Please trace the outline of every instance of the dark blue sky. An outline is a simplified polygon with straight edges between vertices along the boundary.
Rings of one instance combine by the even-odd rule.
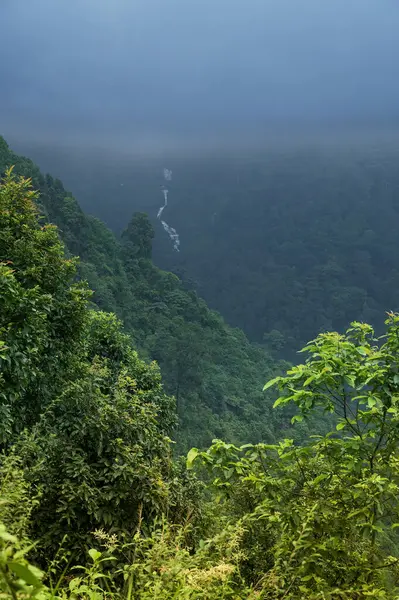
[[[9,138],[24,136],[34,138],[86,138],[100,141],[129,139],[151,144],[167,140],[257,132],[266,127],[294,126],[315,127],[338,123],[374,126],[399,123],[399,2],[395,0],[0,0],[0,86],[0,130]]]

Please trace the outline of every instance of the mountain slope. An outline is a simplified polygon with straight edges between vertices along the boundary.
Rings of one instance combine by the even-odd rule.
[[[235,440],[255,441],[273,439],[282,427],[287,427],[287,418],[270,413],[271,401],[262,392],[262,385],[278,367],[270,356],[262,349],[251,345],[240,330],[230,328],[216,312],[209,310],[206,304],[195,292],[187,290],[176,276],[156,268],[151,260],[152,227],[145,215],[134,216],[121,241],[117,239],[98,219],[85,215],[72,195],[65,190],[60,181],[48,175],[44,176],[31,161],[12,152],[0,137],[0,173],[9,165],[15,165],[15,172],[32,178],[33,186],[40,191],[40,202],[45,219],[56,224],[70,253],[78,255],[81,259],[80,274],[95,292],[93,300],[101,309],[115,312],[123,320],[126,330],[131,333],[142,356],[157,360],[160,365],[167,391],[176,396],[180,421],[180,430],[177,435],[180,447],[196,444],[205,446],[214,436]]]
[[[338,148],[265,153],[247,160],[237,160],[220,166],[218,183],[210,182],[208,192],[193,193],[187,206],[182,204],[174,219],[174,225],[181,233],[185,269],[198,282],[201,295],[231,323],[242,328],[251,339],[260,342],[266,333],[265,343],[272,345],[280,333],[279,342],[283,352],[289,358],[320,331],[337,330],[343,332],[353,319],[368,321],[382,331],[384,311],[399,309],[399,263],[397,250],[399,242],[399,203],[398,150],[394,148],[358,148],[354,150]],[[159,264],[170,269],[174,263],[169,260]]]
[[[58,148],[31,148],[38,160],[63,176],[78,194],[83,207],[101,218],[115,231],[120,231],[133,209],[149,212],[157,232],[154,248],[154,262],[160,266],[192,280],[199,293],[213,309],[219,310],[230,324],[242,328],[250,338],[293,360],[296,351],[321,330],[344,330],[354,318],[371,322],[381,333],[385,310],[397,310],[399,303],[399,265],[397,249],[399,242],[399,210],[398,139],[394,135],[385,137],[328,138],[310,143],[298,140],[279,144],[265,141],[265,147],[245,152],[238,142],[230,152],[188,156],[169,155],[165,164],[173,170],[166,220],[180,233],[181,253],[176,253],[155,217],[163,198],[158,186],[162,183],[163,159],[155,157],[143,159],[128,153],[63,151]]]

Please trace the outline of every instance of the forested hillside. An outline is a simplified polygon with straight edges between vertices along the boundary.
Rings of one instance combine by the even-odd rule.
[[[0,252],[0,600],[399,600],[399,78],[399,1],[361,0],[169,0],[0,0]]]
[[[281,145],[234,155],[234,151],[218,155],[172,156],[167,164],[174,171],[167,217],[180,234],[181,253],[175,253],[155,217],[161,201],[162,160],[139,159],[121,152],[121,160],[106,153],[73,157],[71,152],[36,151],[39,160],[63,174],[77,192],[84,207],[102,218],[115,230],[122,228],[132,206],[150,213],[157,231],[154,253],[155,262],[165,268],[184,274],[193,281],[210,306],[220,311],[228,322],[243,329],[251,340],[262,343],[292,359],[299,348],[321,330],[343,330],[352,319],[363,319],[381,329],[384,311],[398,309],[399,270],[397,249],[399,241],[399,152],[396,140],[338,140],[329,144],[328,135],[323,143]],[[111,194],[116,199],[112,204],[107,200]]]
[[[216,437],[239,441],[273,440],[281,428],[289,426],[289,420],[274,415],[271,411],[271,400],[262,393],[262,383],[279,367],[263,349],[251,345],[240,330],[228,327],[219,314],[210,310],[194,291],[186,290],[176,276],[155,267],[151,260],[151,248],[154,231],[145,214],[135,214],[119,241],[98,219],[85,215],[72,195],[65,191],[61,182],[48,175],[44,176],[32,162],[11,152],[5,141],[0,139],[0,172],[4,172],[7,166],[15,165],[15,172],[32,178],[34,188],[40,191],[39,204],[46,220],[57,225],[69,252],[80,257],[79,273],[94,291],[92,301],[101,309],[115,312],[123,321],[125,330],[132,334],[135,346],[145,359],[158,361],[167,391],[175,396],[180,420],[179,432],[176,437],[181,448],[194,443],[203,447]]]
[[[43,191],[41,199],[29,180],[6,168],[0,186],[0,593],[5,600],[198,600],[397,600],[399,591],[399,433],[399,314],[388,314],[384,338],[376,338],[372,326],[354,321],[344,335],[333,332],[321,334],[303,349],[307,360],[266,382],[264,392],[277,388],[274,417],[267,398],[263,410],[244,395],[238,405],[248,413],[225,407],[218,417],[227,419],[226,433],[234,438],[234,426],[242,425],[241,435],[254,435],[250,419],[270,417],[265,423],[260,422],[256,433],[278,438],[275,443],[246,443],[241,446],[215,438],[208,449],[192,447],[184,460],[173,452],[172,436],[186,435],[203,442],[214,425],[216,409],[204,411],[205,398],[195,391],[202,381],[212,381],[205,368],[219,367],[229,390],[227,378],[249,377],[262,367],[262,349],[252,349],[243,335],[231,330],[194,295],[186,293],[176,278],[153,267],[150,258],[153,230],[145,214],[135,214],[118,243],[100,222],[88,219],[58,182],[42,177],[30,162],[12,155],[4,143],[2,153],[38,178]],[[131,299],[136,312],[129,325],[143,354],[158,347],[165,375],[176,392],[176,398],[165,393],[157,364],[143,361],[116,315],[99,310],[79,268],[104,285],[96,301],[100,303],[110,298],[129,315]],[[93,262],[80,263],[62,243],[57,226],[48,223],[51,208],[63,218],[63,237],[81,246]],[[121,303],[118,279],[114,288],[113,265],[125,279],[128,303]],[[278,430],[289,415],[297,441]],[[199,403],[198,419],[193,430],[188,402]],[[176,403],[189,414],[176,431]],[[190,350],[205,363],[197,376]],[[188,328],[190,345],[177,335]],[[87,241],[74,236],[79,229],[87,232]],[[178,371],[186,358],[193,370]],[[204,337],[207,326],[215,331],[214,337]],[[169,338],[162,329],[172,320]],[[145,333],[154,344],[146,347]],[[320,413],[332,416],[321,422]]]
[[[399,591],[399,454],[399,314],[388,314],[384,339],[377,339],[370,325],[354,322],[344,335],[332,332],[320,335],[305,348],[307,360],[268,382],[265,391],[277,386],[279,393],[274,408],[288,407],[295,428],[321,410],[334,416],[335,427],[325,436],[317,434],[299,443],[281,438],[276,444],[259,443],[239,446],[218,439],[206,450],[191,447],[185,462],[173,455],[171,437],[176,422],[175,399],[165,394],[157,365],[142,362],[117,318],[90,305],[91,292],[84,281],[77,280],[78,260],[67,255],[56,226],[43,222],[30,181],[7,169],[0,185],[0,592],[3,600],[178,600],[326,600],[397,600]],[[148,260],[152,230],[146,218],[139,214],[126,229],[123,251],[129,253],[128,274]]]
[[[262,338],[270,348],[277,339],[280,349],[289,356],[320,331],[336,330],[344,331],[348,323],[356,318],[372,323],[381,331],[384,311],[397,309],[399,305],[399,263],[397,249],[399,241],[399,176],[397,168],[399,152],[386,149],[382,152],[373,149],[349,150],[337,148],[328,151],[320,149],[277,155],[267,155],[247,165],[238,163],[232,170],[232,185],[224,190],[225,200],[216,199],[208,208],[208,223],[204,222],[205,202],[191,203],[191,218],[177,224],[183,231],[188,229],[185,251],[192,276],[201,282],[201,294],[231,322],[243,328],[251,339],[261,342]],[[199,238],[201,242],[200,250],[193,248]],[[214,211],[214,223],[210,222],[210,210]]]

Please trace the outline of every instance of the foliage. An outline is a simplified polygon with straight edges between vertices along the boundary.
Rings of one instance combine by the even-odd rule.
[[[310,356],[306,363],[293,367],[286,375],[270,381],[265,387],[277,385],[283,393],[274,405],[295,403],[299,410],[293,421],[303,419],[318,406],[337,415],[336,431],[300,446],[287,439],[276,445],[257,444],[239,447],[216,440],[206,453],[192,448],[188,456],[189,468],[199,458],[214,476],[213,485],[221,498],[225,498],[226,510],[236,518],[247,531],[247,577],[258,582],[264,598],[395,598],[399,588],[399,564],[398,541],[395,532],[399,522],[399,460],[398,447],[399,413],[398,399],[399,315],[390,314],[387,323],[387,333],[382,341],[376,340],[370,325],[354,323],[345,335],[322,334],[304,349]]]
[[[133,217],[121,239],[117,239],[99,220],[84,214],[76,201],[63,187],[60,181],[48,175],[43,176],[32,162],[11,152],[5,142],[0,137],[0,174],[7,166],[15,165],[14,172],[32,178],[32,185],[40,191],[40,198],[34,197],[46,222],[55,223],[69,253],[80,255],[79,264],[72,261],[80,277],[87,280],[93,292],[92,301],[101,310],[115,312],[122,321],[125,329],[133,338],[135,346],[144,359],[158,361],[167,393],[176,395],[179,420],[177,435],[177,448],[185,450],[194,444],[206,447],[214,437],[225,437],[236,442],[274,440],[280,429],[289,427],[289,420],[283,412],[275,416],[270,409],[272,398],[265,400],[261,390],[264,381],[281,369],[274,359],[261,348],[251,345],[241,331],[228,327],[219,314],[210,310],[194,291],[187,290],[182,282],[174,275],[156,268],[150,259],[151,255],[152,226],[145,215],[139,213]],[[56,235],[56,230],[51,226],[52,235]],[[75,326],[74,331],[79,332],[80,328]]]
[[[36,567],[29,563],[25,556],[27,552],[28,548],[21,548],[17,537],[9,533],[4,525],[0,522],[0,592],[3,598],[8,598],[14,600],[21,598],[43,598],[47,597],[42,593],[42,579],[44,574]]]
[[[399,226],[398,193],[399,181],[397,144],[380,139],[374,144],[353,142],[349,137],[338,144],[300,139],[279,143],[265,143],[264,148],[230,148],[220,153],[174,153],[168,159],[174,174],[167,217],[180,234],[182,252],[175,252],[155,215],[163,200],[159,187],[163,166],[160,157],[137,158],[130,154],[126,161],[110,152],[57,152],[50,146],[33,149],[38,160],[50,170],[62,174],[86,211],[95,214],[117,232],[125,228],[133,210],[148,212],[156,232],[153,255],[157,265],[193,282],[200,295],[232,325],[242,328],[251,340],[263,344],[263,335],[278,330],[285,343],[278,353],[288,360],[297,362],[296,351],[322,331],[344,331],[350,322],[356,319],[371,323],[381,334],[386,310],[399,310],[399,275],[396,232]]]
[[[385,310],[399,310],[399,274],[396,233],[399,223],[397,192],[399,184],[397,146],[378,142],[373,148],[361,143],[357,147],[344,143],[327,145],[300,143],[283,147],[269,147],[245,153],[187,159],[175,158],[172,167],[175,174],[171,219],[180,234],[183,252],[179,255],[169,251],[160,234],[155,240],[154,260],[165,269],[184,269],[197,283],[201,296],[232,325],[242,328],[251,340],[263,344],[263,335],[277,330],[285,343],[278,355],[296,363],[296,352],[310,339],[325,331],[344,331],[350,322],[356,319],[371,323],[378,332],[382,333]],[[76,182],[75,189],[85,207],[107,221],[113,227],[117,227],[119,219],[125,219],[127,188],[111,212],[106,196],[99,191],[96,205],[86,193],[80,194],[81,186],[71,172],[71,181]],[[141,187],[135,182],[137,210],[149,210],[153,205],[152,187],[145,181]],[[112,182],[113,170],[99,174],[98,188]],[[147,171],[156,175],[155,165],[148,160]],[[90,175],[87,169],[79,174],[83,181]],[[142,180],[144,176],[137,173],[134,180]],[[58,165],[62,173],[66,163]]]
[[[152,253],[152,243],[155,233],[153,228],[146,214],[144,213],[136,213],[128,225],[127,229],[122,233],[122,237],[125,241],[125,251],[128,256],[138,258],[151,259]]]
[[[247,444],[240,447],[216,440],[206,452],[193,448],[187,456],[188,476],[194,465],[200,465],[211,477],[208,494],[213,517],[208,517],[211,535],[202,539],[193,534],[187,503],[174,525],[166,517],[151,519],[140,510],[132,527],[109,528],[106,520],[101,527],[86,521],[85,528],[91,534],[85,538],[83,525],[79,533],[89,557],[88,562],[69,571],[56,588],[58,597],[123,598],[188,598],[283,599],[337,600],[396,599],[399,592],[399,557],[396,531],[399,521],[399,481],[397,379],[399,316],[391,313],[387,320],[387,333],[382,340],[376,339],[370,325],[354,323],[345,335],[322,334],[304,349],[310,355],[304,364],[293,367],[287,374],[269,382],[266,387],[277,384],[282,393],[275,406],[294,402],[299,410],[293,421],[304,418],[319,405],[336,414],[336,429],[325,436],[316,436],[301,446],[288,439],[275,444]],[[45,597],[52,597],[54,584],[40,585],[41,577],[13,547],[18,541],[3,529],[2,584],[6,598],[11,586]],[[88,424],[94,438],[99,438],[97,416]],[[67,423],[65,416],[60,414],[50,422]],[[111,507],[115,518],[121,508],[121,504]],[[77,482],[70,480],[68,487],[78,489]],[[85,436],[85,427],[82,423],[81,435]],[[43,471],[39,480],[46,481]],[[65,397],[61,404],[67,406]]]
[[[152,230],[145,215],[134,217],[120,245],[99,222],[87,218],[70,195],[48,208],[65,220],[70,251],[76,244],[89,259],[81,266],[67,255],[55,226],[41,225],[37,194],[32,193],[30,181],[8,170],[0,189],[0,445],[0,594],[5,598],[70,599],[228,599],[335,600],[398,599],[399,589],[399,438],[399,314],[388,314],[386,334],[378,339],[370,325],[354,322],[345,334],[323,333],[305,347],[306,361],[271,379],[263,389],[279,388],[275,417],[254,391],[259,377],[268,377],[277,370],[262,348],[250,345],[241,331],[229,328],[193,291],[188,291],[174,275],[156,269],[150,259]],[[179,438],[188,446],[192,430],[202,445],[215,432],[229,432],[232,444],[216,439],[206,451],[193,447],[188,454],[186,464],[173,456],[171,437],[176,431],[176,406],[181,420]],[[80,278],[84,270],[99,283],[102,301],[115,303],[147,362],[143,362],[117,316],[89,303],[90,293]],[[264,338],[273,353],[286,342],[279,328],[274,328]],[[63,189],[59,182],[43,177],[51,197],[60,200]],[[290,419],[297,437],[275,442],[279,431]],[[159,367],[149,358],[158,360],[172,398],[163,390]],[[254,442],[239,446],[233,443],[244,435]],[[319,435],[307,435],[317,425]],[[89,237],[80,241],[79,230]],[[323,428],[334,426],[325,436]]]
[[[76,271],[76,260],[66,259],[55,227],[47,225],[41,227],[38,223],[38,213],[33,201],[38,197],[30,190],[30,180],[14,179],[9,169],[4,184],[0,188],[0,335],[5,345],[0,358],[1,375],[0,388],[0,409],[2,416],[0,427],[0,447],[4,447],[12,441],[14,435],[34,423],[56,390],[60,389],[63,380],[72,379],[77,369],[77,356],[82,339],[88,295],[85,284],[73,282]]]
[[[207,542],[203,541],[194,553],[187,545],[187,528],[173,526],[161,521],[147,538],[137,534],[125,551],[131,546],[134,550],[134,563],[121,565],[120,569],[125,581],[125,588],[130,589],[134,597],[143,600],[155,598],[163,599],[178,598],[192,599],[197,598],[249,598],[253,596],[243,582],[238,570],[239,552],[239,533],[229,530]],[[112,553],[116,549],[112,547],[107,551]],[[248,591],[248,596],[240,595]]]
[[[30,530],[32,518],[32,514],[39,501],[40,492],[33,493],[32,487],[26,479],[21,458],[13,450],[8,454],[2,454],[0,462],[0,522],[6,528],[8,533],[16,537],[21,545],[28,546],[30,543]]]
[[[73,281],[76,271],[76,261],[67,258],[54,226],[40,226],[29,180],[14,177],[10,169],[0,189],[0,218],[2,226],[0,237],[1,332],[2,337],[0,395],[2,416],[0,428],[3,452],[0,488],[7,501],[0,515],[6,526],[23,539],[30,537],[38,541],[34,552],[36,559],[43,563],[55,556],[61,543],[74,561],[84,554],[93,530],[102,527],[127,533],[134,531],[142,518],[147,524],[169,509],[177,514],[184,504],[184,483],[179,484],[171,459],[171,441],[169,436],[176,423],[174,399],[165,394],[157,365],[144,363],[133,349],[131,340],[122,330],[122,325],[115,316],[89,309],[87,285]],[[192,495],[194,514],[196,497]]]
[[[138,600],[169,600],[173,598],[214,600],[218,599],[255,600],[259,595],[244,584],[239,573],[238,562],[240,558],[239,543],[239,533],[228,531],[201,546],[193,555],[185,542],[187,531],[181,527],[173,527],[161,521],[147,538],[137,532],[130,543],[121,543],[115,535],[111,536],[99,529],[95,533],[98,544],[103,547],[102,551],[89,547],[86,565],[77,565],[70,575],[62,576],[55,586],[44,583],[46,574],[25,560],[26,549],[17,550],[18,540],[0,524],[0,589],[3,597],[15,600],[28,596],[32,598],[65,600],[76,598],[88,598],[92,600],[134,598]],[[116,557],[123,557],[122,561]]]
[[[42,540],[47,552],[52,548],[54,552],[66,534],[69,539],[68,545],[78,554],[88,544],[87,535],[95,526],[129,531],[135,528],[140,515],[144,515],[146,521],[165,511],[168,505],[169,439],[162,435],[162,428],[158,425],[156,405],[153,400],[155,389],[147,392],[138,388],[133,371],[120,374],[111,395],[101,391],[103,377],[107,378],[107,370],[95,364],[89,376],[68,386],[47,410],[33,430],[18,443],[17,449],[29,471],[25,477],[35,486],[40,485],[43,493],[40,503],[33,516],[35,520],[34,534]]]

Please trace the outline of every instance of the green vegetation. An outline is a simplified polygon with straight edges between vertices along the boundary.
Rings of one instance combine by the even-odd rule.
[[[37,158],[53,172],[60,173],[74,191],[84,209],[100,217],[115,231],[121,231],[125,226],[133,207],[152,216],[157,233],[154,243],[154,260],[156,264],[189,280],[209,306],[219,311],[229,324],[241,328],[251,340],[260,344],[275,355],[296,362],[298,349],[322,331],[344,331],[350,322],[357,319],[372,324],[380,334],[383,330],[385,310],[399,310],[399,274],[397,254],[399,160],[397,141],[370,138],[335,141],[327,136],[324,141],[308,143],[299,140],[278,144],[265,140],[265,147],[246,151],[238,146],[229,151],[183,156],[177,152],[169,156],[167,166],[173,169],[167,217],[180,234],[182,251],[176,254],[156,218],[157,209],[162,200],[159,188],[164,164],[155,158],[140,159],[125,153],[70,151],[36,146],[31,148]]]
[[[157,234],[154,244],[154,258],[157,265],[190,278],[207,304],[220,312],[228,323],[243,329],[251,341],[255,341],[276,354],[295,362],[297,350],[320,332],[333,330],[343,332],[351,321],[358,319],[373,324],[378,332],[382,332],[385,310],[399,310],[399,273],[397,253],[399,221],[398,196],[399,182],[397,142],[371,140],[333,142],[327,135],[324,143],[289,142],[279,145],[265,141],[265,147],[246,151],[237,147],[219,155],[206,153],[189,157],[170,156],[168,164],[174,171],[167,217],[180,234],[182,253],[175,253],[155,219],[162,165],[156,159],[135,161],[134,156],[86,153],[79,155],[35,148],[38,159],[65,177],[85,209],[97,215],[116,231],[124,227],[132,206],[153,216]]]
[[[1,425],[0,450],[16,458],[27,472],[27,481],[38,496],[33,512],[34,534],[40,536],[44,549],[58,547],[67,531],[72,546],[82,543],[82,531],[109,525],[120,528],[128,520],[137,522],[138,515],[161,513],[171,500],[173,481],[169,435],[175,423],[174,400],[163,393],[159,371],[155,364],[147,365],[141,361],[114,315],[88,309],[89,294],[85,283],[73,283],[77,261],[65,258],[55,226],[38,226],[34,195],[27,180],[15,180],[9,171],[1,190],[0,239],[1,268],[0,272],[1,300],[0,325],[1,347]],[[118,524],[114,511],[118,506]]]
[[[296,351],[320,332],[333,330],[343,332],[351,321],[358,319],[373,324],[378,332],[382,332],[385,310],[399,310],[399,273],[397,247],[397,231],[399,227],[398,192],[399,187],[397,147],[381,143],[372,148],[360,143],[358,147],[345,146],[341,145],[272,149],[236,158],[195,160],[173,166],[179,175],[174,183],[173,198],[181,199],[173,212],[173,223],[181,235],[182,256],[165,255],[163,247],[155,250],[157,264],[169,269],[182,262],[189,276],[198,282],[198,289],[210,306],[220,311],[228,322],[243,329],[251,341],[255,341],[291,361],[296,361]],[[107,203],[99,198],[97,208],[82,195],[81,202],[112,224],[112,216],[107,214]],[[270,344],[270,334],[277,331],[280,335],[279,349]]]
[[[32,162],[11,152],[4,140],[0,137],[0,173],[15,164],[14,173],[31,178],[34,189],[39,190],[38,206],[44,222],[56,224],[69,256],[79,255],[78,274],[94,291],[91,301],[102,310],[114,312],[123,322],[125,331],[131,335],[135,347],[145,361],[156,360],[161,370],[166,391],[176,398],[179,420],[178,441],[180,449],[188,449],[193,444],[205,447],[217,436],[237,442],[274,440],[276,432],[289,426],[289,419],[281,415],[274,415],[270,409],[272,401],[261,393],[262,384],[282,367],[261,348],[251,345],[240,330],[228,327],[219,314],[208,309],[206,303],[193,291],[187,290],[176,276],[156,268],[151,260],[151,242],[154,235],[152,226],[144,214],[135,214],[119,240],[97,219],[84,214],[76,201],[63,187],[60,181],[48,175],[43,176]],[[10,256],[4,254],[0,259],[9,260]]]
[[[69,195],[63,201],[69,208],[62,235],[73,245],[72,233],[94,262],[78,262],[65,247],[55,226],[47,223],[50,211],[25,178],[7,169],[0,190],[0,592],[4,599],[170,600],[174,599],[295,600],[396,600],[399,593],[399,315],[388,314],[385,336],[377,338],[372,327],[355,321],[345,334],[323,333],[305,347],[306,361],[281,375],[261,349],[252,347],[241,332],[232,330],[195,295],[186,291],[176,277],[155,268],[150,260],[153,231],[144,214],[134,215],[119,244],[101,224],[86,217]],[[98,309],[106,296],[92,294],[82,277],[84,270],[110,294],[121,313],[125,310],[132,339],[115,314]],[[256,369],[267,363],[263,401],[245,394],[245,386],[257,387]],[[171,437],[196,440],[185,461],[177,456]],[[215,439],[206,451],[202,441],[217,430],[218,417],[227,440]],[[224,385],[237,393],[236,406],[224,407]],[[81,242],[71,226],[76,217],[89,237]],[[158,366],[148,359],[158,353],[167,384],[164,391]],[[266,400],[274,387],[280,390],[272,411]],[[285,440],[280,430],[289,418],[293,426]],[[204,403],[208,393],[213,403],[206,412]],[[120,278],[125,278],[127,298],[123,296]],[[185,417],[176,429],[177,411]],[[20,170],[33,168],[22,160]],[[93,260],[102,250],[103,262]],[[115,278],[107,263],[117,268]],[[244,435],[250,443],[238,445]],[[240,375],[247,377],[237,388]]]
[[[298,409],[293,421],[304,419],[318,406],[337,416],[336,430],[325,436],[319,436],[300,447],[287,438],[276,445],[246,445],[240,448],[217,440],[206,453],[191,449],[188,464],[200,459],[215,477],[213,485],[245,530],[249,544],[245,568],[249,569],[250,579],[258,582],[265,598],[397,598],[399,578],[398,538],[395,532],[399,515],[399,433],[399,316],[391,314],[387,321],[387,332],[383,340],[375,339],[373,330],[368,324],[354,323],[344,336],[334,333],[321,334],[303,350],[310,356],[305,363],[292,368],[286,376],[270,381],[265,387],[277,385],[282,393],[274,407],[294,403]]]

